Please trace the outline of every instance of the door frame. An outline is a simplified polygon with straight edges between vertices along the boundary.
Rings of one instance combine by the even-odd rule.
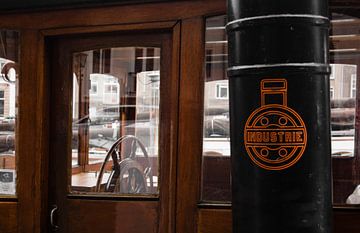
[[[169,139],[167,139],[169,145],[158,145],[161,147],[165,147],[169,154],[160,156],[159,168],[162,172],[161,177],[163,177],[163,187],[160,191],[158,201],[159,205],[158,209],[159,213],[158,232],[163,233],[174,232],[175,227],[176,173],[178,125],[178,104],[179,78],[180,34],[180,24],[175,21],[154,23],[142,24],[134,24],[114,25],[107,27],[84,28],[81,34],[85,35],[92,35],[95,33],[100,35],[111,32],[118,33],[126,33],[130,35],[133,33],[151,32],[152,35],[155,35],[157,31],[166,33],[171,36],[169,43],[164,43],[167,47],[162,49],[167,49],[171,54],[171,58],[167,62],[169,68],[162,75],[176,81],[168,82],[163,82],[162,89],[166,91],[166,95],[162,94],[161,106],[171,106],[171,110],[160,114],[166,121],[169,126],[159,128],[160,137],[165,137],[169,134]],[[79,28],[74,29],[68,29],[59,31],[55,30],[47,30],[42,32],[48,48],[52,46],[51,41],[54,41],[54,38],[61,38],[65,36],[79,35]],[[137,198],[107,197],[104,199],[108,201],[112,200],[131,203],[135,201],[145,201],[144,203],[153,199],[145,198]],[[47,73],[47,86],[51,89],[50,81],[52,77],[51,70],[47,68],[53,66],[50,62],[46,64]],[[44,225],[48,219],[49,212],[52,206],[44,205],[43,222]],[[47,93],[48,99],[46,108],[49,117],[51,114],[51,93]],[[87,196],[86,200],[90,199],[89,204],[94,205],[98,197],[91,197]],[[48,146],[48,152],[47,161],[50,162],[51,147]],[[45,61],[49,61],[54,54],[48,53]],[[50,131],[52,127],[50,121],[49,128],[48,138],[52,138]],[[79,197],[75,197],[74,203],[79,203]],[[44,193],[44,199],[51,192]],[[51,184],[46,185],[51,189]],[[52,142],[48,140],[48,145]],[[50,180],[51,176],[46,178]],[[51,49],[46,50],[51,52]]]

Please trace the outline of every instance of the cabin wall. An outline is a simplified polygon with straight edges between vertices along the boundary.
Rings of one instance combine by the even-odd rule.
[[[180,70],[183,78],[180,85],[182,91],[179,97],[180,112],[179,145],[183,146],[178,148],[179,158],[177,170],[178,181],[177,198],[176,232],[189,233],[231,233],[231,205],[227,203],[204,203],[200,201],[201,172],[202,136],[203,130],[201,124],[203,116],[200,110],[203,106],[204,72],[203,68],[204,56],[204,17],[225,14],[226,10],[226,0],[196,0],[194,1],[178,1],[111,6],[83,7],[61,9],[45,8],[40,10],[12,11],[0,15],[0,28],[15,29],[21,31],[21,80],[19,84],[19,123],[17,130],[18,135],[17,139],[18,193],[16,198],[6,198],[0,199],[0,233],[36,233],[45,232],[48,222],[47,210],[48,148],[49,141],[48,128],[49,121],[48,110],[48,96],[47,63],[46,38],[56,36],[84,33],[96,33],[117,30],[126,30],[127,24],[142,24],[145,30],[148,24],[155,22],[164,23],[171,21],[180,23],[181,45]],[[339,207],[334,209],[334,233],[360,233],[360,225],[357,221],[360,217],[360,208]],[[350,7],[353,14],[359,14],[360,4],[358,0],[335,0],[331,2],[331,8],[339,8]]]

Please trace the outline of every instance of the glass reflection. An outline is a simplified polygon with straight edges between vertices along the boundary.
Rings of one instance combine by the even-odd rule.
[[[226,73],[227,65],[227,39],[225,30],[226,18],[225,16],[206,18],[206,42],[205,46],[206,66],[206,71],[204,97],[204,119],[203,144],[202,199],[208,201],[228,201],[231,199],[230,180],[230,146],[229,123],[229,105],[228,101],[229,96],[228,81]]]
[[[127,194],[145,195],[158,193],[157,179],[158,175],[158,142],[160,87],[160,48],[124,47],[88,51],[74,54],[73,59],[73,127],[72,160],[72,178],[71,193],[97,192],[113,194]]]
[[[356,93],[357,65],[343,64],[331,64],[332,72],[330,78],[331,117],[332,147],[332,156],[347,156],[354,157],[354,144],[355,122]]]
[[[330,59],[332,71],[330,78],[331,117],[332,158],[333,176],[333,200],[334,204],[342,205],[347,204],[360,204],[360,199],[359,184],[358,173],[360,165],[358,157],[360,156],[355,135],[359,133],[358,124],[355,123],[358,101],[357,92],[357,88],[360,60],[360,33],[359,35],[360,21],[358,18],[344,14],[332,13],[332,20],[330,40]]]
[[[15,132],[16,126],[17,104],[17,84],[19,69],[18,71],[19,57],[19,32],[11,30],[0,30],[0,72],[1,70],[0,79],[0,197],[4,195],[16,195],[16,171],[15,148]]]

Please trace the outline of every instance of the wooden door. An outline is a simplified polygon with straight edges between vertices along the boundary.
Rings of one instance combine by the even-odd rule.
[[[178,95],[178,34],[175,26],[165,29],[129,30],[130,26],[124,30],[101,33],[91,33],[51,38],[46,39],[49,50],[50,108],[49,198],[48,196],[49,232],[73,233],[114,232],[167,232],[173,232],[174,225],[176,162]]]

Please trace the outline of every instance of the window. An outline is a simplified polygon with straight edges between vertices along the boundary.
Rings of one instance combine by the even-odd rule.
[[[359,34],[360,22],[359,18],[340,13],[332,13],[332,33],[330,36],[330,61],[333,65],[333,70],[334,80],[330,80],[330,84],[334,89],[334,97],[331,101],[332,155],[333,181],[333,202],[338,205],[353,204],[360,204],[359,200],[359,196],[356,191],[359,184],[358,173],[360,169],[358,139],[354,136],[358,133],[359,129],[355,122],[358,107],[356,96],[356,86],[358,75],[360,52],[358,45],[359,43]]]
[[[17,113],[16,105],[17,97],[17,86],[18,74],[17,65],[19,62],[19,34],[17,31],[9,30],[0,30],[0,88],[0,197],[14,196],[16,193],[16,163],[15,157],[16,153],[15,142],[15,128]]]
[[[160,57],[141,59],[136,59],[136,55],[142,54],[147,48],[123,47],[106,49],[110,60],[103,63],[108,65],[100,72],[98,68],[99,64],[93,62],[98,53],[91,50],[73,54],[73,115],[72,176],[70,193],[74,194],[98,192],[109,194],[116,194],[157,195],[159,191],[157,186],[158,170],[158,157],[160,89]],[[86,57],[91,63],[80,64],[81,57]],[[122,183],[112,183],[116,177],[121,176]],[[160,48],[152,48],[155,54],[160,54]],[[117,158],[120,166],[114,165]],[[152,65],[145,66],[146,62]],[[96,60],[101,63],[101,59]]]
[[[352,98],[356,98],[356,85],[357,75],[355,74],[351,74],[351,93],[350,97]],[[356,69],[355,70],[356,72]]]
[[[334,99],[334,87],[330,87],[330,98],[333,99]]]
[[[4,94],[4,90],[0,90],[0,116],[2,116],[3,118],[4,114],[4,105],[5,101]]]
[[[119,104],[119,85],[116,80],[111,82],[107,82],[103,84],[103,102],[107,104]],[[110,77],[113,79],[118,79],[115,77]]]
[[[230,145],[229,122],[228,85],[226,72],[227,64],[227,41],[225,29],[226,17],[224,16],[207,18],[206,23],[206,42],[205,46],[206,66],[205,86],[204,95],[204,119],[203,123],[204,127],[203,140],[203,168],[202,175],[203,179],[202,188],[202,199],[205,201],[230,201],[231,197],[230,178]]]
[[[228,99],[228,86],[227,84],[219,83],[221,84],[216,84],[216,98],[219,99]]]
[[[360,19],[355,17],[342,14],[332,13],[332,34],[330,38],[330,62],[332,72],[330,76],[331,132],[333,179],[333,203],[337,205],[360,204],[360,196],[356,190],[360,189],[359,177],[360,165],[359,143],[355,137],[359,129],[355,127],[355,122],[358,105],[357,92],[356,88],[360,64],[359,34],[360,28]],[[225,15],[206,18],[205,45],[205,79],[204,102],[203,137],[202,197],[202,201],[221,201],[226,202],[231,200],[230,168],[229,107],[227,101],[228,95],[226,70],[227,66],[227,42],[225,28],[226,20]]]
[[[107,83],[105,84],[104,85],[104,93],[107,94],[117,94],[118,92],[118,84]]]
[[[98,93],[98,83],[96,82],[91,81],[91,87],[89,93],[90,91],[90,95],[97,95]]]

